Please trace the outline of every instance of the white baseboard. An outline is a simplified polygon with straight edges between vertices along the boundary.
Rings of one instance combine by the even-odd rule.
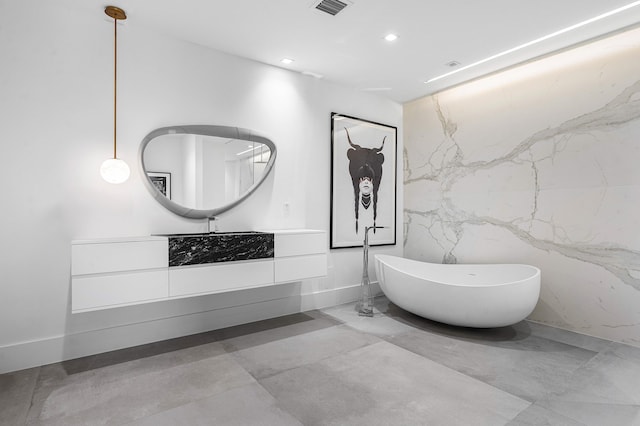
[[[233,306],[140,322],[52,337],[9,345],[0,347],[0,374],[72,359],[130,347],[189,335],[306,311],[325,308],[356,301],[359,295],[360,284],[303,294],[297,294],[270,300],[265,300],[238,306]],[[372,282],[374,294],[379,293],[379,286]]]

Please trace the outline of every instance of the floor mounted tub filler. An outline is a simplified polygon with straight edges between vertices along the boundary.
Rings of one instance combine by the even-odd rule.
[[[434,264],[388,255],[375,255],[375,265],[378,280],[381,288],[388,299],[401,308],[423,317],[452,325],[481,328],[501,327],[514,324],[524,319],[533,311],[539,298],[541,273],[537,267],[520,264]]]

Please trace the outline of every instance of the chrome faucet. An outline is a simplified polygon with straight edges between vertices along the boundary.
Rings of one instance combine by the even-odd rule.
[[[368,271],[368,252],[369,248],[368,233],[370,229],[379,229],[388,228],[385,226],[370,226],[365,228],[365,233],[363,244],[363,270],[361,286],[361,297],[359,301],[356,305],[356,310],[360,316],[364,316],[373,317],[373,298]]]

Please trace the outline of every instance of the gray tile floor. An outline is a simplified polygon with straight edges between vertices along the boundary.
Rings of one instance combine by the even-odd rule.
[[[640,349],[551,328],[525,321],[511,327],[481,330],[451,327],[417,317],[380,298],[376,302],[377,312],[373,318],[359,317],[351,304],[314,311],[35,368],[0,376],[0,425],[91,425],[95,424],[166,425],[563,425],[640,425]]]

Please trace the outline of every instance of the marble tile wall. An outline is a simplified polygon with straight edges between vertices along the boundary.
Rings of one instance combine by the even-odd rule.
[[[404,256],[431,262],[460,263],[529,263],[542,269],[541,299],[529,319],[562,328],[640,346],[640,59],[640,29],[635,29],[405,104],[404,111]]]

